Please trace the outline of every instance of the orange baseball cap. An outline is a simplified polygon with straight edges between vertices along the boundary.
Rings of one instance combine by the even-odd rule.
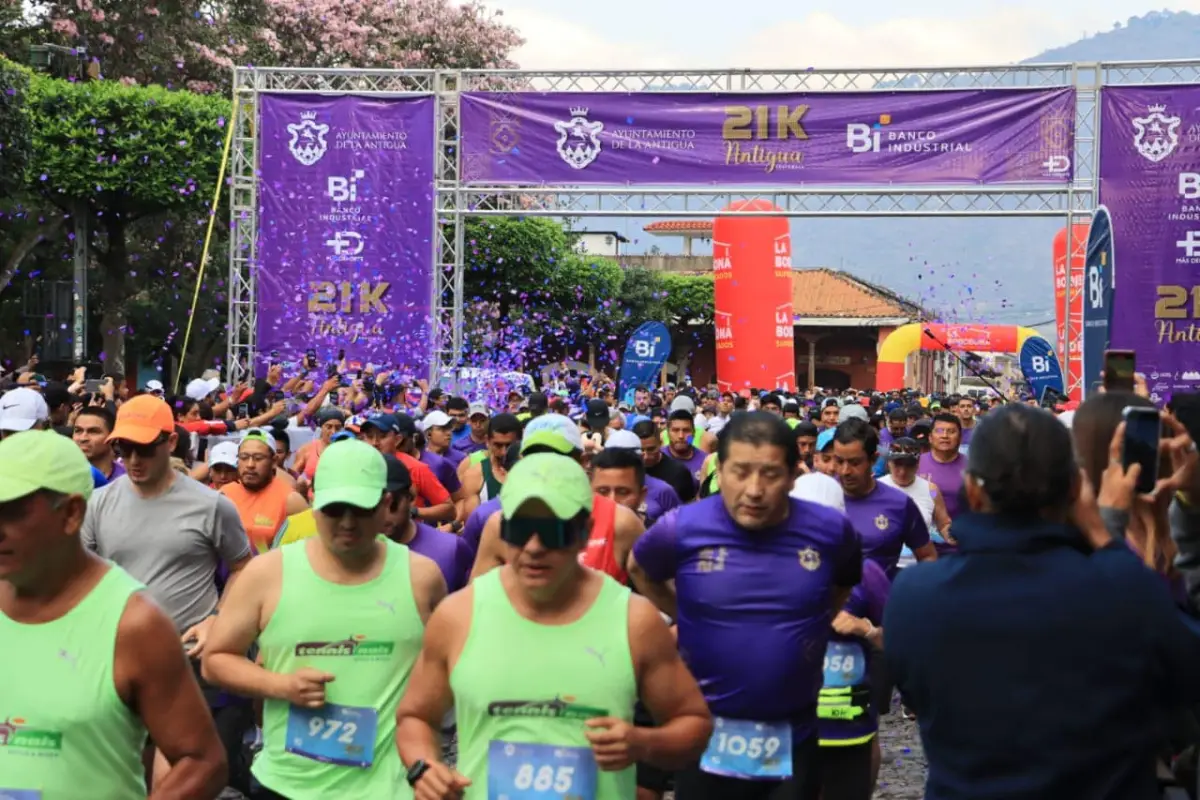
[[[123,440],[141,444],[149,444],[158,439],[161,435],[173,433],[175,429],[175,423],[171,409],[165,401],[153,395],[140,395],[129,400],[120,407],[116,416],[116,422],[112,434],[108,437],[108,441]]]

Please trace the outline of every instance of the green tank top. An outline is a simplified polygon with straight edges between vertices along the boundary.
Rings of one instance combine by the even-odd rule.
[[[291,673],[305,665],[334,675],[336,680],[326,685],[326,705],[320,709],[299,709],[282,700],[266,699],[263,712],[264,746],[251,767],[254,775],[266,787],[293,800],[344,796],[369,800],[412,797],[394,742],[396,709],[421,647],[424,629],[414,597],[410,572],[410,551],[406,546],[382,539],[386,545],[386,562],[378,577],[359,585],[336,585],[317,576],[309,561],[305,545],[324,546],[313,539],[282,546],[283,576],[279,602],[259,640],[265,668],[274,673]]]
[[[503,484],[496,477],[492,469],[490,459],[481,462],[481,466],[486,496],[482,498],[485,501],[499,497]]]
[[[0,797],[37,797],[45,800],[78,796],[84,785],[88,797],[122,800],[147,797],[141,756],[146,740],[146,728],[116,693],[113,665],[118,625],[131,596],[145,588],[123,570],[113,564],[88,595],[63,617],[43,624],[18,624],[0,612],[0,649],[10,657],[0,659]]]
[[[577,796],[582,800],[626,800],[636,795],[635,768],[609,773],[598,769],[585,736],[585,720],[606,715],[631,722],[637,695],[636,679],[629,647],[628,614],[631,590],[607,578],[595,601],[579,620],[567,625],[540,625],[517,614],[500,582],[501,569],[496,569],[475,580],[471,626],[461,654],[450,675],[459,729],[459,771],[474,782],[467,795],[484,797],[523,796],[536,790],[552,797]]]
[[[485,462],[488,458],[488,451],[486,450],[473,451],[468,457],[469,464],[475,464]]]

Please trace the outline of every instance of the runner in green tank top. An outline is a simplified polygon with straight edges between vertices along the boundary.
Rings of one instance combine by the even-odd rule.
[[[319,536],[294,543],[255,558],[247,568],[247,579],[234,583],[204,654],[204,673],[211,682],[231,692],[264,699],[262,749],[251,770],[263,787],[288,800],[336,797],[383,800],[407,796],[394,743],[396,707],[421,647],[425,621],[447,590],[436,563],[378,535],[391,500],[386,491],[386,463],[378,451],[361,441],[332,443],[323,454],[314,479],[314,514]],[[262,667],[244,656],[255,641],[259,643]]]
[[[501,413],[488,420],[487,439],[487,449],[481,457],[477,452],[463,462],[479,457],[479,462],[469,464],[460,475],[464,502],[464,515],[468,516],[479,505],[497,496],[503,481],[503,465],[510,446],[521,439],[523,426],[513,414]]]
[[[146,797],[142,752],[149,732],[172,768],[155,790],[163,797],[211,798],[224,788],[227,771],[224,751],[171,619],[140,594],[144,587],[121,569],[85,550],[79,534],[93,483],[91,466],[71,439],[50,431],[30,431],[7,436],[0,444],[0,632],[0,648],[10,656],[0,659],[0,797],[33,800],[82,797],[121,800]]]
[[[430,620],[425,646],[399,710],[398,748],[420,798],[478,797],[517,800],[568,796],[586,800],[633,800],[636,791],[633,765],[641,760],[669,770],[682,767],[705,749],[712,723],[695,681],[682,663],[665,623],[650,603],[604,575],[580,566],[579,556],[586,543],[593,497],[587,474],[578,463],[560,454],[540,453],[524,456],[510,471],[501,494],[504,541],[512,552],[504,566],[486,573],[464,591],[452,595]],[[459,771],[442,763],[436,733],[444,713],[453,703],[459,723]],[[641,729],[632,725],[634,703],[640,695],[662,727]]]

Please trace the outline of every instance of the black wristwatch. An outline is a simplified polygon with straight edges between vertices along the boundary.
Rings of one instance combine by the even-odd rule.
[[[420,520],[419,509],[415,506],[410,509],[410,515],[413,520]]]
[[[429,769],[429,764],[422,760],[418,760],[407,770],[407,781],[410,787],[415,787],[418,782]]]

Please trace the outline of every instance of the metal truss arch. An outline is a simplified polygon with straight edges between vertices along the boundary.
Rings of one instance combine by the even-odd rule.
[[[230,381],[246,377],[253,368],[256,339],[256,267],[259,208],[257,190],[259,94],[267,93],[347,94],[384,96],[427,92],[435,97],[438,128],[435,178],[436,230],[432,232],[437,302],[433,305],[438,334],[432,378],[458,369],[463,350],[465,244],[463,222],[471,216],[651,217],[710,217],[740,198],[768,198],[788,217],[1061,217],[1071,236],[1074,222],[1087,221],[1098,199],[1100,94],[1104,85],[1200,83],[1200,60],[1181,61],[1029,64],[985,67],[868,68],[864,69],[599,70],[568,72],[504,70],[405,70],[292,68],[235,68],[234,77],[235,126],[230,178],[229,332],[228,365]],[[461,179],[459,95],[466,91],[641,92],[916,92],[940,89],[1049,88],[1061,86],[1076,88],[1074,181],[1065,187],[862,187],[702,189],[684,188],[466,186]]]

